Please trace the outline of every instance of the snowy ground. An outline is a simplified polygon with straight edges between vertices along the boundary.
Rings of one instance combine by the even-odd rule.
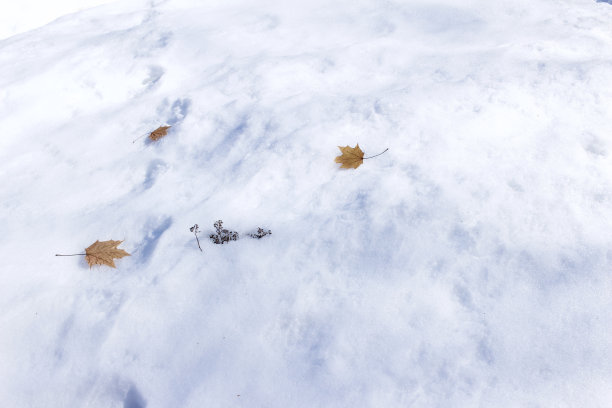
[[[610,407],[612,394],[612,5],[592,0],[342,1],[157,1],[125,0],[62,17],[47,26],[0,40],[0,178],[0,405],[5,407]],[[58,258],[53,254],[80,252],[96,240],[120,239],[132,256],[116,261],[118,268],[88,267],[82,257]],[[219,247],[206,238],[217,218],[242,234],[264,226],[274,234],[261,240],[244,239]],[[355,170],[338,170],[337,147],[358,143],[368,155],[390,150]],[[170,135],[156,143],[133,140],[162,124],[172,124]],[[201,254],[188,228],[197,222],[203,230]]]
[[[17,1],[5,1],[0,6],[0,39],[2,39],[37,28],[67,14],[112,2],[114,0],[55,0],[51,1],[39,0],[21,0]]]

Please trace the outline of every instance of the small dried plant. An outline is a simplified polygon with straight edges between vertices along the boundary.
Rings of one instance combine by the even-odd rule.
[[[271,230],[265,230],[259,227],[256,233],[247,234],[252,238],[259,239],[260,239],[267,235],[273,234],[271,232]]]
[[[213,224],[216,230],[216,234],[212,234],[208,237],[216,244],[222,244],[226,242],[234,241],[238,240],[239,236],[238,232],[225,229],[223,229],[223,220],[219,220]]]
[[[202,253],[203,252],[199,242],[199,239],[197,234],[200,233],[199,227],[198,224],[196,224],[190,228],[190,231],[194,233],[198,246],[198,247]]]

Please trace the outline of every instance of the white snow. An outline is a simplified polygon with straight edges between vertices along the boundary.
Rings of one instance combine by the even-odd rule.
[[[55,0],[51,1],[37,0],[20,0],[11,2],[7,1],[0,5],[0,39],[2,39],[37,28],[67,14],[76,12],[111,2],[116,0]]]
[[[278,1],[123,0],[67,15],[45,26],[0,40],[0,180],[0,405],[5,407],[606,407],[612,404],[612,70],[612,5],[593,0],[530,0]],[[87,266],[83,257],[61,258],[53,255],[77,253],[97,240],[119,239],[131,256],[116,261],[117,269]],[[338,170],[338,147],[358,143],[368,156],[390,149],[355,170]],[[217,219],[243,235],[239,241],[215,246],[207,237]],[[173,125],[168,136],[154,144],[141,137],[162,124]],[[258,241],[245,237],[259,226],[271,229],[273,234]],[[189,228],[197,222],[201,229],[201,253]]]

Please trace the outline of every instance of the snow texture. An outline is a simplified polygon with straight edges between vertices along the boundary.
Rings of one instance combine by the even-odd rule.
[[[43,27],[0,40],[0,113],[3,129],[0,145],[0,406],[9,407],[609,407],[612,403],[612,6],[593,0],[463,0],[218,1],[174,0],[162,1],[124,0],[68,15]],[[117,260],[117,269],[87,267],[83,257],[55,258],[54,253],[78,253],[96,240],[120,239],[132,256]],[[273,235],[216,245],[206,238],[219,218],[243,236],[263,226]],[[390,149],[355,170],[338,170],[338,147],[358,143],[368,156]],[[160,142],[132,141],[163,124],[173,126]],[[201,253],[189,228],[197,222],[201,229]]]
[[[69,13],[74,13],[89,8],[103,4],[112,2],[114,0],[55,0],[51,1],[39,0],[20,0],[18,1],[4,1],[0,6],[0,39],[2,39],[37,28]]]

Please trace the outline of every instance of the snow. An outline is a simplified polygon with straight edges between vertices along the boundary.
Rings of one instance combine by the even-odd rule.
[[[313,407],[480,406],[605,407],[612,401],[612,236],[612,103],[612,6],[595,0],[393,1],[280,2],[275,0],[206,2],[124,0],[76,12],[44,26],[0,40],[0,111],[4,131],[0,141],[0,357],[0,403],[8,407]],[[116,261],[117,269],[87,266],[83,257],[60,258],[53,255],[77,253],[97,240],[119,239],[131,256]],[[390,149],[355,170],[338,170],[338,147],[358,143],[368,156]],[[218,218],[243,238],[225,245],[215,245],[207,238]],[[173,125],[168,135],[155,144],[139,138],[161,125]],[[259,227],[270,228],[272,235],[256,241],[245,236]],[[201,229],[201,253],[189,228],[197,222]]]
[[[17,2],[4,2],[0,7],[0,39],[2,39],[37,28],[65,15],[108,3],[115,0],[53,0],[53,2],[37,0],[20,0]]]

